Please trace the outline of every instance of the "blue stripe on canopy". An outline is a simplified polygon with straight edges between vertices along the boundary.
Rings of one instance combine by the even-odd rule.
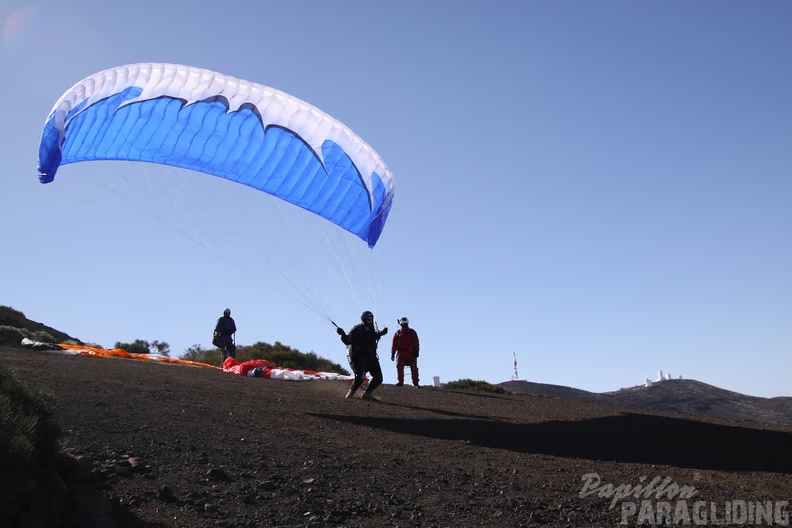
[[[329,139],[321,141],[321,152],[315,152],[308,142],[293,130],[277,124],[265,125],[255,105],[244,104],[231,112],[224,97],[212,97],[188,104],[183,99],[167,96],[144,100],[135,100],[143,90],[133,85],[98,101],[90,102],[87,97],[69,110],[59,130],[55,110],[45,124],[39,154],[39,178],[42,183],[52,182],[59,165],[90,160],[122,160],[158,163],[208,173],[266,192],[319,215],[360,237],[372,248],[379,238],[392,203],[393,191],[391,182],[384,183],[380,174],[373,172],[369,188],[351,157],[335,142]]]

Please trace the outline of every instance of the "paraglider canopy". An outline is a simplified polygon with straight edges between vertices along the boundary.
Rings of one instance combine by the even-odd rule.
[[[88,160],[121,160],[150,162],[195,170],[230,180],[270,194],[314,213],[356,235],[374,247],[380,236],[392,204],[395,188],[393,176],[378,154],[348,127],[317,108],[279,90],[195,67],[155,63],[143,63],[112,68],[95,74],[77,83],[59,99],[46,120],[39,150],[38,175],[42,183],[52,182],[60,165]]]

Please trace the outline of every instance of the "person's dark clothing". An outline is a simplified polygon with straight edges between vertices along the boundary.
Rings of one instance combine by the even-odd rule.
[[[353,393],[365,382],[365,377],[367,372],[371,374],[371,379],[366,390],[369,394],[383,383],[383,374],[376,352],[373,354],[361,354],[356,356],[348,355],[350,367],[353,371],[355,378],[349,390]]]
[[[233,339],[233,335],[237,330],[234,319],[230,316],[224,315],[218,319],[214,332],[218,332],[221,338],[222,344],[221,350],[222,356],[221,365],[227,357],[235,358],[235,353],[236,347]]]
[[[365,392],[370,393],[383,383],[383,376],[377,353],[378,340],[387,330],[379,332],[372,326],[367,326],[361,323],[356,325],[346,334],[341,335],[341,340],[347,347],[347,353],[350,367],[353,371],[355,378],[350,389],[352,395],[363,384],[367,371],[372,377]]]

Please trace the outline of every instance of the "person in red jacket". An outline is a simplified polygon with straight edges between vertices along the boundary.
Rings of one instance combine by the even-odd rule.
[[[398,386],[403,386],[404,382],[404,367],[409,366],[411,370],[411,374],[412,382],[415,387],[419,387],[419,378],[417,362],[419,355],[419,339],[416,331],[409,327],[409,321],[407,317],[401,317],[398,322],[401,328],[393,335],[391,355],[391,360],[394,361],[398,353],[398,360],[396,360]]]

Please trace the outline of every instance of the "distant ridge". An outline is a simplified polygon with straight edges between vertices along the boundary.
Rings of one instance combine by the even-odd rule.
[[[594,402],[678,411],[692,414],[768,423],[792,425],[792,397],[765,398],[746,395],[716,387],[699,381],[686,379],[671,379],[646,386],[642,385],[604,393],[596,393],[564,386],[515,380],[499,383],[503,388],[518,393]]]
[[[22,312],[7,306],[0,306],[0,326],[7,326],[12,328],[23,329],[32,332],[43,332],[50,335],[59,343],[70,341],[78,343],[83,343],[79,340],[74,338],[63,332],[38,322],[28,319]]]

